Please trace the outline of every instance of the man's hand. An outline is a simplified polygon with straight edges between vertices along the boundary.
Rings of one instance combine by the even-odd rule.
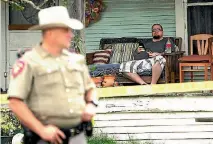
[[[93,104],[89,103],[86,105],[86,106],[84,111],[82,115],[82,121],[92,121],[90,120],[94,117],[92,116],[95,116],[96,112],[96,108]]]
[[[143,47],[138,47],[137,52],[139,53],[143,51],[145,51]]]
[[[40,137],[44,140],[50,142],[54,144],[61,144],[63,143],[62,140],[63,139],[67,138],[66,137],[64,133],[59,129],[55,126],[51,125],[48,125],[44,127],[41,131]]]
[[[22,123],[28,128],[35,132],[36,133],[44,140],[50,142],[54,144],[58,144],[62,143],[62,139],[66,138],[65,137],[64,133],[57,128],[56,126],[50,125],[44,126],[33,114],[27,106],[22,100],[15,98],[10,98],[9,101],[9,106],[12,110],[17,116]]]
[[[155,57],[161,55],[161,54],[156,52],[152,53],[149,52],[148,55],[149,53],[149,57]]]

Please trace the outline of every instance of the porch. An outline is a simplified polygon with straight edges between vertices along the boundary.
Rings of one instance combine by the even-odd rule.
[[[170,1],[165,0],[159,1],[154,1],[138,0],[133,3],[129,0],[121,1],[116,1],[116,2],[104,0],[106,8],[103,12],[100,12],[100,19],[96,22],[94,22],[88,26],[85,30],[85,37],[86,51],[88,55],[102,49],[102,39],[116,39],[125,37],[129,38],[140,38],[138,39],[150,38],[151,36],[150,27],[155,23],[159,23],[163,25],[164,31],[164,36],[166,37],[181,38],[181,43],[178,47],[182,53],[178,54],[174,54],[174,56],[169,56],[168,60],[171,66],[166,67],[170,69],[167,83],[168,82],[179,82],[179,71],[178,58],[184,55],[188,55],[190,51],[189,46],[189,39],[190,35],[195,34],[194,25],[192,25],[191,18],[193,15],[191,11],[195,9],[199,9],[200,7],[208,9],[212,7],[213,3],[210,1],[205,1],[200,0],[194,1],[178,1],[174,0]],[[204,73],[199,71],[194,74],[194,81],[202,81],[205,79],[203,77]],[[190,74],[189,72],[183,77],[186,82],[190,81]],[[211,27],[206,31],[198,31],[202,33],[207,33],[211,34],[212,32]],[[211,19],[207,21],[211,23]],[[172,71],[170,68],[174,67]],[[158,82],[162,84],[162,81]],[[195,20],[198,21],[199,18]]]
[[[167,84],[148,86],[132,86],[105,88],[98,88],[98,92],[100,104],[97,115],[95,117],[95,134],[105,134],[117,140],[118,142],[123,143],[129,141],[133,141],[136,143],[163,144],[209,144],[213,143],[212,138],[213,131],[212,129],[213,119],[212,121],[213,111],[211,104],[213,101],[213,94],[208,92],[213,88],[213,82],[193,82],[195,83],[172,84]],[[203,123],[202,119],[209,119]]]

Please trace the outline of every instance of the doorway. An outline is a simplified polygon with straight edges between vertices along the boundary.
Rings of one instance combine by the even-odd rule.
[[[188,0],[187,5],[187,24],[188,42],[188,46],[189,48],[189,43],[190,37],[191,35],[200,34],[213,34],[213,0]],[[194,50],[195,53],[198,53],[196,47]],[[190,53],[190,49],[188,49],[189,54]]]

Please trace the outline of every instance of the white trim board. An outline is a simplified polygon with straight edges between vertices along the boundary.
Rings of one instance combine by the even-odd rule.
[[[196,3],[188,3],[187,6],[209,6],[213,5],[213,2],[205,2],[199,3],[200,2]]]
[[[181,37],[182,39],[182,50],[187,52],[184,54],[188,54],[188,47],[185,46],[185,24],[184,19],[185,21],[184,16],[184,4],[183,0],[175,0],[175,8],[176,24],[176,37]]]
[[[0,18],[1,23],[0,27],[1,35],[1,45],[0,49],[1,53],[1,74],[0,72],[1,76],[0,79],[1,85],[1,89],[2,87],[4,91],[6,88],[6,82],[4,76],[4,72],[7,72],[7,57],[6,53],[7,41],[7,20],[6,16],[7,16],[6,10],[6,6],[8,6],[3,2],[1,0],[0,5],[1,11],[0,9],[1,16],[1,20]]]

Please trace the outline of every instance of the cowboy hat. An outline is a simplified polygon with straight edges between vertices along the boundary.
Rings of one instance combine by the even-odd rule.
[[[58,28],[56,27],[65,28],[69,28],[77,30],[79,30],[83,28],[83,25],[79,20],[70,18],[69,15],[67,8],[66,8],[62,6],[53,6],[55,7],[51,7],[40,10],[38,14],[39,22],[39,24],[31,27],[30,26],[29,30],[42,30],[52,28]]]

